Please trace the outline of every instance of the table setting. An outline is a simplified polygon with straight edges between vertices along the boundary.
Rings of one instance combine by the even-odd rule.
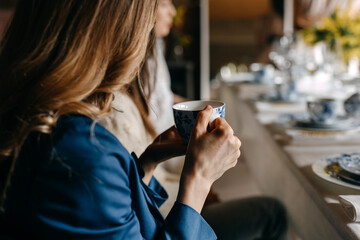
[[[360,208],[360,175],[357,173],[349,172],[349,168],[346,168],[344,157],[360,152],[360,128],[358,116],[353,110],[358,108],[353,106],[349,108],[350,94],[347,98],[339,99],[316,97],[306,98],[307,100],[300,103],[272,103],[260,101],[250,101],[254,107],[256,119],[266,128],[271,135],[273,139],[291,159],[300,172],[310,181],[320,194],[320,198],[330,195],[332,200],[340,207],[336,209],[336,214],[349,216],[340,221],[349,222],[345,224],[355,236],[354,239],[360,239],[360,226],[354,218]],[[354,161],[353,165],[360,167],[360,162]],[[345,202],[341,197],[347,198],[349,196],[353,196]],[[333,167],[334,163],[338,164]]]
[[[359,153],[343,154],[340,154],[319,159],[314,163],[312,165],[312,169],[315,174],[327,181],[329,181],[339,185],[355,189],[360,190],[360,174],[356,171],[359,167]]]
[[[349,46],[334,38],[340,29],[328,29],[320,23],[312,29],[305,29],[300,32],[288,31],[274,43],[269,55],[270,63],[254,62],[245,67],[240,67],[235,64],[225,65],[217,77],[222,87],[222,94],[229,109],[237,109],[229,113],[237,116],[226,117],[234,127],[243,144],[242,150],[251,171],[264,193],[278,198],[285,204],[289,212],[290,221],[305,239],[360,239],[360,78],[358,53],[348,49]],[[325,28],[330,35],[323,39],[318,39],[318,32]],[[350,36],[360,39],[360,32]],[[332,22],[337,20],[328,18],[324,22]]]
[[[313,150],[312,155],[316,155],[317,151],[325,153],[334,146],[339,146],[352,147],[354,150],[360,147],[360,123],[359,119],[360,113],[360,108],[359,93],[348,94],[349,96],[342,95],[341,97],[329,97],[324,94],[320,95],[316,88],[311,89],[317,93],[310,95],[311,91],[302,91],[301,95],[306,97],[300,102],[294,103],[289,103],[280,105],[267,102],[265,107],[263,101],[257,101],[255,104],[257,112],[257,118],[261,123],[266,125],[274,135],[284,146],[284,150],[292,156],[297,154],[300,150]],[[339,185],[355,189],[360,190],[360,173],[348,173],[349,169],[344,168],[343,161],[339,162],[340,156],[344,157],[349,155],[345,148],[340,151],[338,156],[334,158],[321,156],[318,160],[308,162],[312,167],[313,173],[323,179]],[[295,156],[294,159],[298,166],[304,166],[304,161]],[[352,163],[358,164],[360,169],[360,161]],[[337,166],[332,165],[336,162]],[[342,91],[337,88],[336,91]]]
[[[257,119],[269,129],[276,141],[281,143],[285,152],[291,157],[295,164],[310,180],[319,185],[320,192],[325,196],[330,192],[333,199],[342,207],[336,211],[344,212],[347,217],[344,221],[350,221],[347,225],[356,236],[360,238],[359,212],[360,206],[360,172],[354,170],[360,167],[359,155],[360,147],[360,107],[359,94],[356,87],[328,81],[329,86],[323,87],[326,83],[315,85],[316,80],[309,84],[309,76],[297,81],[297,94],[296,101],[278,101],[282,98],[289,100],[288,96],[276,93],[278,100],[270,101],[256,100],[254,105],[257,112]],[[321,76],[320,74],[311,76],[312,78]]]

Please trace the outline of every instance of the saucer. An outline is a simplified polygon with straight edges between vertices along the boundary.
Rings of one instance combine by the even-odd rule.
[[[338,160],[339,164],[341,167],[342,168],[348,172],[355,174],[360,176],[360,153],[353,153],[351,154],[342,154],[342,157]]]
[[[286,103],[293,104],[305,102],[305,98],[302,96],[295,96],[287,98],[282,98],[278,96],[274,93],[269,93],[265,94],[261,94],[259,97],[259,100],[262,101],[272,103]]]
[[[330,131],[344,131],[351,130],[355,128],[360,127],[359,123],[348,119],[340,118],[338,120],[332,123],[321,123],[315,122],[309,119],[303,120],[305,119],[298,119],[294,121],[293,127],[301,129],[316,131],[325,131],[323,130]]]
[[[304,112],[298,112],[294,113],[284,113],[279,116],[278,120],[281,122],[286,122],[303,121],[307,121],[309,118],[310,117],[308,113]]]

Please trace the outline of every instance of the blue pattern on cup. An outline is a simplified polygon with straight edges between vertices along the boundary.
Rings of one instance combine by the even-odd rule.
[[[347,115],[347,116],[356,118],[360,118],[360,93],[355,93],[347,99],[345,100],[344,105],[344,109]]]
[[[318,123],[324,123],[326,124],[335,122],[336,118],[337,118],[336,113],[336,109],[337,105],[335,100],[331,99],[319,99],[317,100],[308,102],[307,105],[308,110],[311,120]]]
[[[185,142],[188,142],[190,138],[192,130],[196,121],[197,116],[200,111],[184,111],[173,109],[175,123],[177,130],[179,134]],[[221,106],[213,109],[212,118],[221,117],[221,118],[225,118],[225,105]]]

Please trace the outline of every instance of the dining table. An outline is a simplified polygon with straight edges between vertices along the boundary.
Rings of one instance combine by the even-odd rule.
[[[334,239],[360,239],[360,224],[350,219],[339,200],[339,196],[346,195],[360,195],[360,186],[347,183],[331,176],[325,171],[323,165],[324,159],[333,157],[340,154],[360,152],[360,127],[351,127],[334,131],[296,128],[287,117],[307,114],[307,106],[306,101],[277,102],[264,100],[258,97],[275,90],[273,85],[242,81],[220,81],[217,93],[217,98],[226,103],[226,119],[233,128],[235,133],[242,140],[242,154],[257,185],[263,195],[274,197],[284,204],[288,213],[289,224],[293,230],[301,239],[308,240],[324,239],[329,240]],[[325,87],[320,87],[322,94],[336,96],[337,92],[333,89],[338,89],[340,103],[347,96],[358,89],[351,85],[341,84],[341,87],[335,84],[327,94]],[[315,82],[304,82],[298,87],[302,92],[306,88],[319,95]]]

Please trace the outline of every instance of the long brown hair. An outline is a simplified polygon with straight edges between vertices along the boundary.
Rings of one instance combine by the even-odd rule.
[[[157,0],[19,0],[14,15],[12,22],[0,46],[0,165],[7,165],[1,176],[7,175],[4,192],[8,183],[15,164],[16,157],[19,152],[24,141],[31,131],[37,131],[49,134],[60,116],[71,113],[79,113],[94,119],[98,116],[110,111],[114,92],[119,90],[125,85],[131,82],[138,73],[145,55],[150,32],[154,25]]]

